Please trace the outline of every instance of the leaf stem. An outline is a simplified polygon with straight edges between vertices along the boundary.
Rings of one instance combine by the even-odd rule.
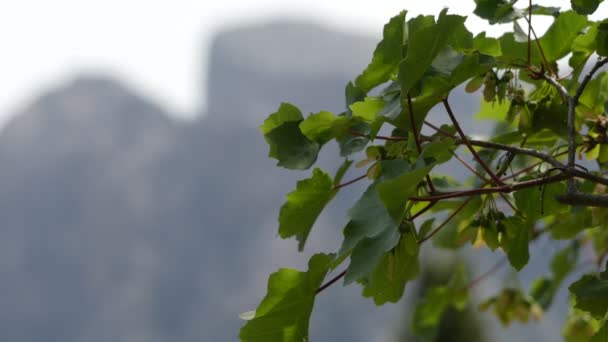
[[[351,180],[337,185],[332,188],[332,190],[336,190],[346,186],[350,185],[359,181],[367,177],[367,174],[363,174],[363,175]]]
[[[417,241],[419,245],[430,239],[436,234],[454,217],[471,201],[472,197],[470,197],[463,201],[460,206],[455,209],[441,224],[428,234],[424,237],[421,239]]]
[[[315,295],[317,295],[318,294],[332,285],[343,277],[344,277],[347,272],[348,269],[346,269],[344,270],[333,278],[322,285],[315,291]]]

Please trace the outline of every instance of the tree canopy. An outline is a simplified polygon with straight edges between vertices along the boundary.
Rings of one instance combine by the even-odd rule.
[[[362,294],[378,305],[401,300],[407,283],[418,278],[420,249],[429,243],[440,248],[458,249],[467,244],[504,254],[504,261],[478,278],[469,279],[461,267],[447,284],[428,290],[413,314],[412,331],[435,329],[443,312],[450,308],[459,310],[468,306],[470,289],[507,261],[515,270],[522,270],[529,262],[531,244],[541,236],[562,241],[564,247],[551,258],[546,275],[540,276],[528,290],[506,287],[481,303],[479,309],[491,311],[502,324],[539,318],[550,306],[560,286],[568,286],[572,304],[563,333],[566,341],[608,341],[608,270],[602,270],[608,251],[608,113],[608,73],[603,68],[608,61],[608,19],[594,22],[587,17],[596,11],[602,0],[572,0],[570,9],[534,5],[531,1],[519,8],[514,0],[476,0],[475,14],[492,24],[512,23],[512,30],[495,39],[482,32],[475,35],[466,28],[464,16],[450,14],[446,8],[437,15],[409,17],[405,10],[389,20],[368,66],[345,87],[345,110],[340,113],[321,111],[305,116],[294,104],[283,103],[260,127],[278,166],[294,170],[313,169],[309,178],[299,180],[280,209],[278,231],[281,238],[297,238],[299,251],[304,249],[317,217],[342,188],[359,181],[370,184],[347,214],[342,244],[333,251],[312,256],[305,271],[283,268],[270,275],[267,293],[257,309],[242,316],[246,321],[238,337],[247,342],[307,341],[309,320],[315,300],[323,290],[341,280],[344,285],[362,286]],[[463,130],[451,105],[450,93],[461,85],[472,97],[480,93],[481,103],[477,118],[496,120],[496,129],[485,139],[473,139]],[[315,166],[320,150],[331,141],[337,142],[343,163],[333,175]],[[437,166],[452,161],[458,162],[471,173],[471,180],[460,182],[435,170]],[[542,36],[537,36],[533,23],[537,16],[552,17],[552,24]],[[426,119],[430,109],[443,108],[448,124],[438,125]],[[562,284],[568,275],[586,263],[594,266],[572,284]],[[343,180],[350,170],[358,169],[358,177]],[[581,250],[590,251],[591,260],[582,260]],[[475,162],[466,162],[465,154]]]

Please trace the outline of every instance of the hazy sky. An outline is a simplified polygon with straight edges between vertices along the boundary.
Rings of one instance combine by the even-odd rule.
[[[400,0],[363,1],[355,0],[226,0],[222,1],[200,0],[55,0],[51,1],[31,0],[3,1],[0,13],[0,41],[3,45],[0,60],[0,122],[43,91],[66,81],[83,72],[111,74],[146,96],[153,98],[166,108],[179,115],[192,113],[204,104],[202,84],[205,79],[204,65],[207,61],[207,50],[214,32],[223,28],[279,16],[302,17],[344,30],[353,30],[380,38],[383,23],[405,7],[412,14],[435,14],[444,7],[450,7],[450,12],[462,14],[472,13],[474,0],[455,1],[435,0],[418,1]],[[467,23],[470,30],[481,31],[487,24],[471,15]],[[569,0],[534,2],[569,8]],[[606,14],[606,4],[599,7]]]

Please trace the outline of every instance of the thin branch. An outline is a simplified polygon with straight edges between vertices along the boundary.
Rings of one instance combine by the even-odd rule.
[[[421,197],[415,196],[408,199],[412,201],[437,201],[451,198],[455,198],[472,196],[495,193],[509,193],[518,190],[535,186],[563,181],[572,177],[570,174],[565,173],[561,173],[557,175],[539,178],[534,179],[501,186],[486,188],[480,188],[444,193],[437,195]]]
[[[564,86],[559,83],[557,79],[545,74],[541,74],[541,77],[544,79],[554,87],[556,88],[566,102],[570,101],[570,96],[568,91]]]
[[[341,184],[335,185],[332,190],[336,190],[346,186],[350,185],[363,179],[367,177],[367,173],[349,181],[345,182]]]
[[[468,163],[459,156],[454,152],[451,154],[459,161],[470,171],[478,177],[485,182],[488,182],[488,180],[480,173],[476,170]]]
[[[464,289],[470,289],[474,287],[500,269],[505,263],[507,259],[508,258],[504,257],[503,258],[494,264],[491,268],[468,283]]]
[[[552,69],[551,71],[550,66],[546,58],[538,37],[535,32],[534,28],[531,24],[531,15],[529,20],[525,15],[524,18],[527,21],[529,29],[534,37],[535,38],[535,42],[539,50],[542,60],[543,65],[553,74]],[[528,69],[530,69],[531,63],[530,57],[528,57]],[[528,45],[530,45],[530,37],[528,34]]]
[[[420,142],[414,115],[412,101],[410,94],[408,92],[407,97],[407,101],[409,112],[409,117],[416,146],[418,154],[421,154],[422,150]],[[436,192],[430,176],[427,173],[426,177],[425,177],[429,187],[430,193],[434,193]]]
[[[336,276],[324,284],[319,287],[315,292],[315,295],[319,294],[321,292],[332,285],[343,277],[344,277],[347,272],[347,269],[346,269],[340,273]]]
[[[576,105],[578,105],[578,102],[585,88],[596,72],[603,66],[608,62],[608,58],[604,58],[602,59],[598,59],[598,60],[593,67],[585,77],[579,86],[573,98],[575,106]]]
[[[509,206],[513,211],[515,213],[522,217],[524,216],[507,197],[504,193],[499,193],[499,194],[501,197]]]
[[[469,143],[474,146],[483,147],[494,149],[501,150],[509,152],[516,154],[520,154],[532,156],[544,161],[559,169],[565,169],[566,166],[553,157],[547,154],[534,149],[518,147],[496,143],[480,140],[469,140]]]
[[[561,203],[574,206],[597,207],[608,207],[608,194],[589,194],[578,192],[568,192],[568,193],[561,195],[556,196],[556,200]]]
[[[431,209],[437,202],[435,201],[431,201],[423,208],[415,214],[410,218],[409,217],[409,221],[412,221],[417,218],[423,214],[427,211]]]
[[[532,25],[531,27],[532,11],[532,0],[529,0],[529,7],[528,12],[529,17],[528,22],[528,28],[527,47],[527,64],[531,66],[531,31]]]
[[[446,97],[445,99],[444,97],[443,102],[447,112],[455,128],[459,134],[462,140],[471,152],[476,160],[488,174],[493,180],[496,184],[501,185],[505,184],[497,177],[486,163],[480,157],[466,137],[459,124],[455,117],[455,116]]]
[[[376,137],[375,135],[375,139],[383,140],[400,141],[406,141],[407,137],[384,136],[381,136],[377,135]],[[367,135],[363,133],[352,130],[351,129],[350,134],[354,136],[358,136],[367,138],[371,140],[371,138]]]
[[[455,136],[448,132],[436,126],[425,120],[424,123],[425,124],[436,131],[436,132],[440,133],[440,134],[450,138],[456,138]]]
[[[442,229],[451,219],[455,216],[469,203],[472,198],[471,196],[470,198],[468,198],[457,208],[436,228],[424,237],[421,239],[417,241],[419,245],[430,239]]]

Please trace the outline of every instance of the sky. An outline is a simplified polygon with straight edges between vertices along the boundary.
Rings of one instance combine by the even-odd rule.
[[[420,14],[437,14],[443,7],[449,7],[451,13],[469,15],[466,25],[474,32],[488,30],[492,36],[498,36],[502,28],[488,26],[485,22],[471,14],[474,8],[474,0],[455,1],[435,0],[420,1],[404,0],[361,1],[357,0],[227,0],[221,1],[199,0],[57,0],[50,1],[31,0],[4,1],[0,13],[0,41],[2,45],[0,61],[0,125],[43,91],[59,86],[81,74],[110,74],[140,94],[152,99],[177,116],[186,118],[194,113],[204,112],[205,99],[201,97],[205,89],[207,55],[214,33],[226,28],[281,17],[309,18],[313,21],[341,30],[354,31],[380,39],[384,23],[402,9],[408,9],[408,16]],[[569,0],[533,2],[554,6],[569,7]],[[598,12],[606,14],[606,5],[602,4]]]

